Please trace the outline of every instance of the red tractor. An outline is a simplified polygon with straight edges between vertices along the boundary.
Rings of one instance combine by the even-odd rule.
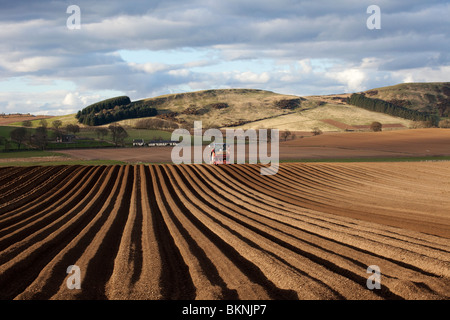
[[[210,164],[216,164],[214,165],[221,164],[230,164],[229,160],[230,154],[227,144],[223,143],[213,143],[209,146],[211,149],[210,157],[211,161]]]

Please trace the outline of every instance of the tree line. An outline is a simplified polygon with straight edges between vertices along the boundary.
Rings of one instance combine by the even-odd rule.
[[[426,121],[431,122],[432,126],[438,126],[440,119],[438,115],[429,113],[421,112],[414,110],[401,106],[395,105],[389,102],[379,99],[369,98],[362,94],[355,94],[357,93],[351,95],[348,99],[348,103],[365,109],[371,111],[379,112],[402,118],[415,121]]]
[[[141,102],[137,103],[131,102],[129,97],[124,96],[120,96],[95,103],[79,111],[76,116],[78,122],[90,126],[97,126],[107,124],[121,120],[146,117],[151,117],[157,115],[157,110]]]
[[[22,123],[23,127],[18,127],[10,131],[10,141],[14,141],[17,145],[19,151],[23,145],[28,147],[37,148],[42,150],[46,149],[50,136],[48,122],[43,118],[36,129],[31,129],[32,125],[31,121],[26,120]],[[62,137],[63,132],[75,134],[80,131],[79,125],[69,124],[62,128],[62,121],[56,120],[51,123],[52,134],[51,135],[55,137]],[[10,144],[6,137],[0,137],[0,145],[4,145],[5,150],[9,149]]]

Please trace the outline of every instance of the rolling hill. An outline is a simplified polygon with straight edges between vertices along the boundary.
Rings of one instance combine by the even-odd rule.
[[[202,121],[204,128],[212,127],[225,128],[276,128],[281,130],[302,131],[310,131],[314,128],[318,128],[323,131],[351,131],[365,130],[374,120],[383,124],[384,129],[391,129],[408,128],[414,125],[413,121],[377,112],[368,111],[348,104],[347,99],[352,93],[301,97],[293,95],[286,95],[264,90],[250,89],[218,89],[165,95],[134,101],[125,107],[151,108],[157,111],[156,117],[183,127],[191,127],[194,121]],[[450,82],[440,82],[438,83],[406,83],[359,92],[367,97],[384,100],[393,104],[421,112],[430,113],[437,113],[442,117],[448,117],[450,109]],[[153,119],[153,117],[132,118],[113,121],[133,128],[141,119]],[[76,115],[72,114],[48,119],[49,123],[53,120],[63,120],[63,125],[77,122]],[[104,114],[117,112],[113,108],[102,111]],[[38,126],[39,121],[33,121],[33,126]],[[11,125],[20,125],[20,123],[15,123]]]
[[[366,91],[364,92],[368,97],[384,100],[388,102],[422,112],[438,113],[442,117],[448,117],[450,114],[450,82],[435,82],[433,83],[407,83],[391,86],[383,87]]]
[[[173,94],[140,100],[132,103],[139,105],[145,105],[156,109],[159,118],[175,122],[182,126],[189,127],[195,121],[202,120],[203,127],[238,128],[276,128],[282,130],[309,131],[316,127],[324,131],[365,130],[374,121],[381,122],[385,129],[395,129],[413,127],[413,121],[377,112],[373,112],[347,104],[347,99],[351,94],[344,94],[300,97],[293,95],[285,95],[263,90],[251,89],[219,89]],[[439,113],[441,117],[447,116],[450,109],[450,82],[440,83],[408,83],[368,90],[361,93],[368,97],[382,100],[417,111],[427,113]],[[138,120],[134,119],[127,119],[118,122],[125,125],[134,126]]]

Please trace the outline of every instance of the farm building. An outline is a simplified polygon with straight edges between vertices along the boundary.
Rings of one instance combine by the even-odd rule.
[[[133,142],[133,146],[144,146],[145,144],[144,140],[142,139],[134,139]]]
[[[178,144],[180,142],[174,141],[150,141],[148,144],[149,147],[160,146],[174,146]]]

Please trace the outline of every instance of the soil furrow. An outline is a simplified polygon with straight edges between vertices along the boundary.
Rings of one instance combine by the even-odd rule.
[[[39,241],[34,241],[28,245],[26,249],[21,251],[18,255],[0,267],[0,283],[4,289],[1,294],[9,299],[14,297],[27,288],[30,283],[35,279],[48,263],[58,255],[64,247],[66,251],[66,246],[78,235],[91,220],[95,216],[98,204],[103,204],[104,198],[94,198],[92,201],[91,197],[88,202],[80,201],[81,210],[71,220],[66,223],[64,228],[56,228],[57,232],[47,233],[47,237]],[[96,188],[98,192],[108,192],[109,178],[113,177],[113,172],[109,172],[109,176],[104,179],[99,181],[103,184],[98,184]],[[66,277],[65,270],[71,264],[63,266],[58,274],[56,275]],[[49,286],[55,285],[55,283],[50,281]],[[53,271],[47,269],[48,272]]]
[[[385,299],[450,299],[450,219],[447,208],[450,204],[450,165],[446,163],[281,163],[277,175],[263,177],[259,172],[263,165],[134,165],[112,166],[45,166],[0,168],[0,299],[148,299],[152,300],[231,299],[368,299],[372,300]],[[370,290],[366,285],[370,274],[366,269],[372,265],[379,266],[381,273],[381,289]],[[81,289],[71,289],[66,285],[69,278],[67,268],[72,265],[79,266],[81,273]]]
[[[47,209],[39,219],[18,229],[11,233],[6,235],[0,239],[0,247],[3,252],[0,256],[0,265],[5,258],[3,253],[13,254],[13,250],[19,252],[23,250],[28,246],[39,241],[58,229],[84,209],[83,205],[88,204],[94,193],[100,186],[98,179],[102,173],[102,170],[98,170],[96,174],[87,177],[87,183],[83,184],[81,188],[74,194],[69,197],[63,198]],[[11,248],[5,249],[9,246],[13,246]]]

